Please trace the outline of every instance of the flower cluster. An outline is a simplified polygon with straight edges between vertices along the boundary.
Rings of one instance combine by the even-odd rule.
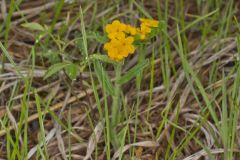
[[[147,35],[151,32],[151,28],[155,28],[158,27],[159,23],[159,21],[155,20],[141,18],[140,20],[141,22],[140,29],[137,29],[140,31],[138,31],[140,35],[140,39],[142,39],[142,40],[146,38]]]
[[[149,19],[142,19],[144,18],[140,19],[141,23],[140,28],[133,27],[133,26],[122,23],[120,21],[116,20],[111,23],[106,25],[105,30],[110,41],[104,44],[104,49],[108,51],[107,52],[109,57],[114,60],[119,61],[125,58],[130,54],[134,54],[135,48],[133,44],[135,40],[140,39],[136,37],[138,37],[142,40],[144,40],[149,33],[151,33],[151,29],[155,27],[158,27],[159,23],[158,21]]]

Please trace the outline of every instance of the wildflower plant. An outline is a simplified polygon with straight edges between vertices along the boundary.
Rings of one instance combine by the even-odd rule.
[[[138,74],[144,68],[148,65],[148,61],[145,60],[135,66],[122,76],[122,71],[121,69],[125,59],[129,56],[135,53],[137,49],[142,47],[149,39],[158,34],[159,26],[159,21],[150,19],[140,18],[140,27],[135,27],[131,25],[123,23],[118,20],[114,20],[112,23],[105,25],[105,31],[107,35],[108,40],[103,47],[107,54],[109,58],[113,62],[115,69],[115,85],[112,92],[112,111],[111,115],[112,117],[110,126],[111,134],[111,139],[112,143],[115,148],[119,147],[119,141],[116,132],[116,127],[120,122],[121,117],[120,116],[121,105],[120,101],[121,89],[121,85],[127,82]]]
[[[81,72],[89,62],[93,62],[95,72],[99,81],[108,94],[112,97],[111,120],[110,124],[106,124],[110,129],[110,140],[115,149],[116,149],[120,146],[119,135],[117,135],[116,130],[117,125],[119,124],[121,119],[120,112],[122,105],[120,99],[122,93],[121,86],[135,77],[138,81],[141,72],[148,64],[148,60],[144,58],[143,46],[153,37],[157,35],[160,28],[159,22],[155,20],[141,18],[140,21],[140,26],[138,27],[123,23],[118,20],[115,20],[111,23],[106,25],[104,29],[106,36],[101,36],[97,34],[91,34],[95,39],[104,44],[103,49],[106,51],[107,55],[98,54],[94,54],[88,57],[86,44],[86,38],[87,36],[85,31],[82,31],[83,37],[82,39],[78,39],[79,45],[78,43],[79,48],[85,55],[85,59],[79,62],[79,65],[77,65],[70,60],[65,60],[62,62],[51,65],[45,74],[44,79],[46,79],[50,77],[59,71],[63,69],[71,80],[75,80],[78,74],[77,70],[80,68]],[[128,71],[122,75],[122,67],[126,58],[136,52],[138,49],[140,59],[138,64],[137,64]],[[105,71],[100,61],[114,65],[115,73],[115,84],[113,85],[109,77]],[[60,46],[60,50],[63,52],[69,44],[65,44],[67,45]],[[95,97],[99,102],[99,97],[95,91]],[[91,78],[93,86],[94,86],[93,78]],[[101,112],[100,106],[98,106],[99,111]],[[106,109],[105,114],[109,113]],[[102,112],[99,116],[103,117]],[[138,90],[141,88],[137,85]],[[109,119],[107,115],[106,119]],[[85,46],[83,45],[84,43],[85,40]]]

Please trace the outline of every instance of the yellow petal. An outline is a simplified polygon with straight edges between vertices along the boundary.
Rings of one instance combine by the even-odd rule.
[[[128,49],[129,53],[132,53],[130,54],[134,53],[135,49],[136,48],[132,45],[130,45]]]
[[[142,24],[141,24],[140,28],[141,26],[141,32],[146,34],[151,32],[151,28],[150,28],[144,23]]]
[[[118,27],[119,31],[125,31],[126,29],[126,25],[122,23],[121,24],[120,23]]]
[[[105,28],[107,33],[109,34],[109,33],[113,32],[113,29],[111,25],[109,24],[107,24]]]
[[[126,38],[126,43],[128,44],[132,44],[134,40],[134,38],[130,36]]]
[[[122,23],[118,20],[114,20],[112,23],[112,25],[116,25],[116,26]]]

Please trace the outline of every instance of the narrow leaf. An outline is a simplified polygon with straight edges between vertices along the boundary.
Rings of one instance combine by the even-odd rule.
[[[141,73],[142,70],[149,64],[149,60],[144,60],[144,61],[140,63],[135,66],[122,76],[118,83],[122,85],[123,84],[129,81],[138,74]]]
[[[45,72],[44,80],[48,78],[54,74],[61,70],[71,64],[69,63],[58,63],[53,65],[47,70],[46,74]]]
[[[44,31],[44,27],[38,23],[34,22],[30,22],[32,23],[25,23],[20,26],[22,26],[28,29],[33,30],[40,31]]]
[[[116,64],[116,62],[110,59],[107,55],[95,54],[94,55],[93,54],[91,58],[95,60],[100,60],[100,61],[112,64]]]
[[[103,67],[99,61],[94,61],[94,65],[95,71],[99,81],[102,85],[103,86],[107,87],[106,88],[107,93],[108,91],[108,94],[113,95],[114,95],[114,90],[113,85],[109,77],[105,71]]]

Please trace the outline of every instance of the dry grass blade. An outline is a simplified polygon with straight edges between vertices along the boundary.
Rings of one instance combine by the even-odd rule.
[[[54,128],[52,129],[51,130],[46,136],[46,144],[48,144],[48,143],[54,136],[56,132],[56,129]],[[29,159],[36,153],[37,149],[39,146],[37,145],[33,147],[33,149],[32,147],[28,153],[27,158]],[[40,144],[41,148],[43,144]]]
[[[86,156],[85,155],[84,160],[88,160],[91,156],[91,155],[93,152],[102,134],[103,129],[102,122],[99,122],[95,128],[93,133],[90,138],[88,144]]]
[[[182,160],[198,160],[202,157],[208,156],[207,155],[208,153],[204,150],[202,150],[198,152],[193,154],[193,155],[187,157]],[[212,149],[211,148],[210,153],[215,154],[223,153],[224,151],[224,149]]]
[[[67,156],[65,150],[64,141],[61,134],[61,126],[57,123],[55,123],[56,133],[57,141],[59,150],[63,159],[66,160],[67,160]],[[62,117],[62,112],[66,109],[67,103],[70,97],[71,93],[71,89],[69,89],[66,96],[62,107],[59,114],[59,118],[61,121]]]
[[[122,148],[118,149],[114,154],[114,155],[112,159],[113,160],[117,159],[120,155],[120,154],[125,152],[132,147],[143,147],[150,148],[154,148],[159,146],[159,143],[158,143],[154,141],[142,141],[144,142],[139,142],[131,144],[126,145]]]
[[[42,6],[34,8],[28,9],[23,10],[19,11],[13,13],[13,17],[21,16],[22,15],[26,15],[37,12],[40,13],[40,12],[48,9],[53,7],[54,6],[56,2],[50,2]],[[2,19],[5,17],[2,15],[0,15],[0,19]]]
[[[6,107],[7,114],[9,119],[11,122],[14,129],[17,130],[18,128],[17,123],[14,117],[8,107]],[[20,139],[21,143],[22,143],[21,137]]]
[[[3,91],[8,89],[16,84],[16,81],[14,81],[9,83],[5,85],[4,86],[5,82],[3,82],[1,88],[0,89],[0,93],[4,92]]]
[[[7,10],[6,1],[4,0],[2,0],[1,5],[1,11],[2,15],[0,15],[1,18],[2,16],[4,20],[7,15]]]

